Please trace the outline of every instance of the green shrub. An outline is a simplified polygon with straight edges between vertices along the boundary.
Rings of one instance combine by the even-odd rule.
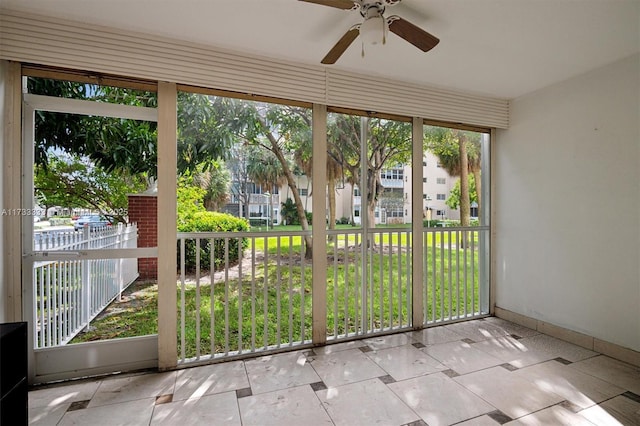
[[[305,215],[308,223],[308,225],[312,225],[312,213],[310,212],[305,211]]]
[[[183,222],[178,225],[178,232],[240,232],[249,230],[249,225],[245,219],[239,218],[228,214],[215,212],[201,211],[192,214],[185,218]],[[213,260],[214,264],[212,269],[219,270],[225,267],[225,239],[219,238],[213,240],[214,245]],[[196,267],[196,241],[188,238],[185,242],[185,266],[187,270],[193,271]],[[211,257],[211,240],[200,240],[200,268],[206,270],[210,269]],[[239,239],[229,239],[228,246],[230,264],[235,264],[239,258]],[[242,237],[241,242],[241,249],[248,247],[248,239]],[[180,246],[178,242],[178,263],[180,260]]]
[[[427,219],[423,220],[423,226],[426,227],[434,227],[439,226],[440,220],[425,220]]]
[[[345,217],[341,217],[338,222],[338,224],[345,225],[349,224],[349,218]]]

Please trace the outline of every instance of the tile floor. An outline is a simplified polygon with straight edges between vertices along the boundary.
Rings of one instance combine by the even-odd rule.
[[[640,425],[640,368],[610,358],[497,318],[479,320],[313,349],[162,373],[152,373],[113,377],[33,390],[28,394],[31,424],[72,425],[267,425],[432,425]]]

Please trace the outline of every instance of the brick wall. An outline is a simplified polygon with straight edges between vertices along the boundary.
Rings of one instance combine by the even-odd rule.
[[[138,247],[157,247],[157,195],[151,195],[141,194],[139,195],[128,195],[128,212],[129,222],[133,223],[137,223],[138,231]],[[140,278],[147,279],[157,279],[157,258],[140,258],[138,261],[138,270]]]

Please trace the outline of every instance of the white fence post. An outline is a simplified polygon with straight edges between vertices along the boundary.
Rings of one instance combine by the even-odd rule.
[[[91,291],[91,270],[90,272],[91,265],[90,260],[82,260],[82,292],[84,297],[82,299],[85,305],[84,310],[85,325],[84,330],[87,331],[90,329],[91,305],[92,292]],[[90,248],[90,230],[87,225],[83,230],[83,238],[86,248]]]
[[[123,259],[116,259],[115,266],[116,267],[115,276],[117,280],[118,293],[117,298],[118,302],[122,300],[123,284]],[[116,247],[120,248],[126,246],[126,238],[125,229],[122,223],[117,223],[116,243]]]

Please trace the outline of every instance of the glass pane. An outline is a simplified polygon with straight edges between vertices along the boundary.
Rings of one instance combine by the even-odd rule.
[[[157,259],[118,258],[117,250],[157,246],[157,213],[155,200],[157,168],[157,126],[155,122],[90,115],[36,110],[34,127],[33,206],[30,219],[33,231],[27,250],[35,252],[48,252],[49,260],[34,262],[32,275],[36,348],[95,340],[153,334],[157,333]],[[156,107],[156,93],[65,81],[29,77],[27,81],[28,92],[54,98],[72,98],[119,105]],[[90,250],[114,250],[113,258],[96,259],[82,256]]]
[[[249,352],[281,345],[308,341],[311,337],[311,214],[313,203],[311,110],[294,106],[250,101],[194,93],[180,92],[178,96],[178,203],[177,210],[179,285],[178,307],[180,322],[178,329],[179,358],[183,360],[202,356]]]
[[[426,165],[422,169],[427,181],[423,183],[425,218],[429,221],[427,226],[471,226],[480,224],[482,205],[482,198],[483,162],[487,160],[483,155],[488,138],[483,133],[431,126],[425,126],[425,159]]]
[[[488,314],[489,279],[489,251],[488,206],[484,201],[488,199],[488,134],[431,126],[424,126],[425,151],[423,193],[425,224],[423,231],[423,282],[424,324],[430,324],[469,318]]]
[[[331,340],[409,326],[411,261],[411,183],[412,137],[410,123],[340,114],[328,114],[328,161],[335,163],[337,185],[328,188],[330,202],[333,191],[338,211],[343,217],[335,232],[329,232],[327,251],[329,255],[329,269],[327,279],[327,333]]]

